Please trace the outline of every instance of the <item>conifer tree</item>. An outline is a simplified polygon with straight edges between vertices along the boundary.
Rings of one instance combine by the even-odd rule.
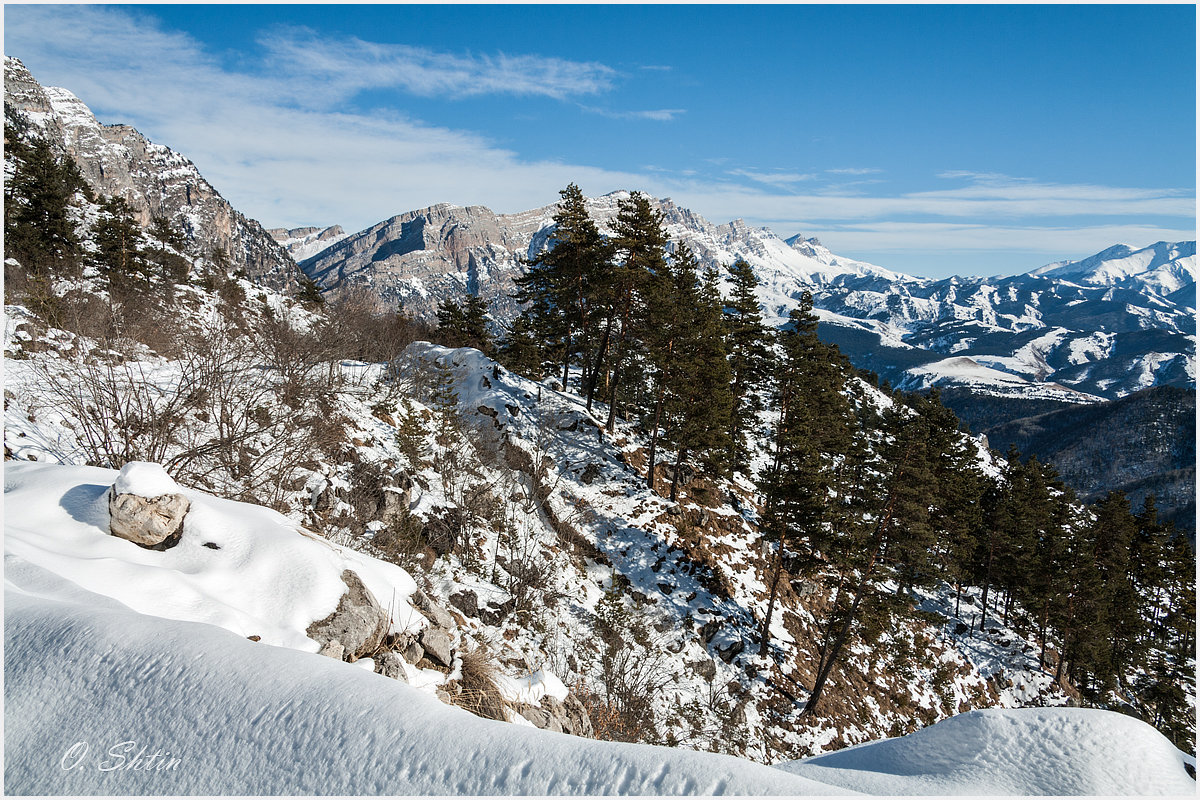
[[[759,489],[763,496],[764,509],[761,527],[765,535],[778,543],[771,572],[767,612],[760,641],[760,653],[766,653],[785,547],[800,550],[802,560],[811,568],[815,552],[828,538],[822,529],[834,473],[826,454],[844,452],[850,436],[852,412],[841,392],[842,385],[831,351],[816,338],[817,319],[812,313],[812,296],[805,293],[798,308],[791,311],[789,326],[779,336],[782,353],[775,371],[775,403],[779,417],[774,429],[772,463],[760,479]]]
[[[120,197],[110,197],[101,204],[101,215],[92,228],[93,239],[98,247],[93,257],[94,262],[109,282],[111,292],[121,295],[147,289],[153,271],[143,245],[142,232],[128,203]]]
[[[6,106],[5,113],[5,138],[6,162],[13,164],[13,172],[4,180],[4,242],[5,258],[15,258],[31,278],[41,281],[78,274],[83,257],[83,250],[71,209],[77,194],[90,194],[75,162],[68,157],[57,156],[45,139],[31,134],[28,119]]]
[[[762,410],[757,391],[764,386],[770,375],[772,334],[764,323],[755,290],[759,282],[750,265],[745,260],[739,259],[728,268],[733,292],[725,302],[733,403],[730,431],[731,445],[730,460],[735,470],[745,470],[749,457],[745,438],[746,431],[756,423],[758,413]]]
[[[604,277],[610,257],[610,248],[587,211],[586,200],[578,186],[573,183],[560,192],[561,199],[548,249],[540,253],[528,263],[528,272],[515,280],[518,290],[513,296],[533,313],[529,328],[537,331],[547,344],[554,342],[560,354],[564,388],[567,384],[571,361],[577,356],[581,358],[585,386],[590,382],[591,360],[597,322],[597,303],[603,293]]]
[[[650,277],[665,269],[667,240],[661,213],[653,210],[646,195],[635,191],[629,198],[619,201],[617,217],[613,224],[615,249],[618,255],[618,266],[613,271],[612,283],[614,302],[611,323],[613,342],[608,397],[609,407],[606,428],[610,433],[614,430],[619,391],[623,388],[624,371],[630,359],[630,352],[636,344],[636,326],[640,320],[646,287]]]
[[[682,468],[691,456],[697,456],[712,474],[724,474],[727,470],[729,415],[732,407],[729,367],[725,348],[721,301],[715,271],[708,269],[696,304],[692,307],[684,346],[680,349],[671,380],[669,415],[675,422],[667,437],[676,448],[677,452],[670,493],[670,500],[676,500]]]
[[[437,314],[438,322],[437,335],[444,344],[453,347],[473,347],[489,355],[494,351],[493,342],[487,323],[488,302],[474,295],[468,297],[463,305],[448,300],[440,302]]]
[[[188,260],[180,254],[185,246],[185,238],[165,216],[153,215],[148,233],[154,245],[146,254],[148,259],[154,266],[166,285],[185,283],[188,277],[189,265]]]

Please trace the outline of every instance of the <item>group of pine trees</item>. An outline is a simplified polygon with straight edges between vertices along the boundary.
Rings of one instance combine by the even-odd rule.
[[[675,499],[682,467],[693,459],[712,474],[752,473],[762,498],[760,531],[776,545],[768,572],[770,593],[759,646],[767,654],[780,581],[786,576],[826,582],[833,598],[819,641],[819,660],[806,711],[814,712],[852,634],[879,635],[892,615],[913,610],[913,590],[947,583],[959,599],[967,586],[976,588],[985,612],[961,628],[984,631],[989,613],[1037,638],[1042,665],[1083,702],[1129,704],[1183,744],[1189,726],[1182,684],[1195,629],[1194,558],[1188,539],[1157,520],[1152,501],[1136,515],[1119,493],[1088,509],[1079,503],[1050,467],[1012,451],[1001,475],[985,474],[977,449],[936,395],[891,394],[881,412],[866,378],[836,348],[819,340],[811,296],[805,295],[779,332],[765,326],[755,293],[757,278],[744,260],[727,267],[730,296],[722,295],[716,270],[701,270],[686,245],[669,242],[661,216],[639,192],[620,201],[610,236],[601,234],[577,186],[564,189],[549,247],[530,262],[515,295],[523,309],[498,347],[507,366],[531,377],[559,376],[589,404],[604,403],[610,433],[618,415],[634,421],[648,442],[648,484],[654,488],[656,464],[674,453],[670,498]],[[440,316],[447,331],[467,331],[456,306]],[[475,327],[483,331],[486,306],[476,304]],[[756,450],[768,456],[754,472]]]
[[[139,223],[131,206],[120,197],[98,198],[84,180],[76,163],[68,155],[57,153],[45,139],[33,132],[27,119],[11,109],[6,109],[5,130],[6,162],[11,172],[5,179],[5,240],[6,280],[10,295],[18,295],[35,310],[54,322],[62,301],[53,288],[57,280],[82,278],[85,268],[94,268],[113,300],[144,299],[153,282],[168,287],[188,281],[191,263],[183,254],[186,239],[166,217],[154,216],[145,230]],[[90,224],[86,224],[86,208],[95,210]]]

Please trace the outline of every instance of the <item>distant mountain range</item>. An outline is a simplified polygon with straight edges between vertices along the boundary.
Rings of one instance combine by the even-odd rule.
[[[703,264],[727,265],[741,257],[753,265],[762,283],[759,296],[770,319],[782,323],[802,292],[811,291],[822,321],[821,335],[839,345],[856,364],[905,389],[962,388],[991,396],[1084,403],[1116,398],[1155,385],[1195,387],[1195,242],[1159,243],[1138,250],[1121,244],[1082,261],[1054,264],[1012,277],[931,279],[914,277],[833,254],[813,238],[782,239],[766,228],[752,228],[739,220],[718,226],[668,200],[656,200],[672,241],[687,243]],[[484,207],[440,205],[400,215],[348,236],[312,230],[305,237],[279,236],[298,258],[304,271],[332,293],[353,285],[367,286],[391,304],[401,301],[410,312],[431,319],[440,300],[476,294],[491,301],[494,319],[503,326],[518,310],[509,297],[523,261],[548,246],[555,204],[516,214],[498,214]],[[588,200],[591,213],[605,229],[625,191]],[[333,244],[314,253],[314,238],[328,235]]]
[[[1159,243],[1138,250],[1121,244],[1079,261],[1051,264],[1014,277],[926,279],[833,254],[816,239],[797,236],[787,239],[739,220],[717,225],[667,199],[657,200],[672,241],[687,243],[702,263],[725,267],[740,257],[752,264],[762,282],[759,296],[769,320],[780,324],[803,292],[812,292],[821,320],[821,336],[839,345],[855,364],[908,391],[939,387],[968,419],[981,396],[994,408],[1004,399],[1015,401],[1002,417],[985,420],[991,424],[1060,406],[1117,398],[1153,386],[1195,387],[1195,242]],[[102,125],[81,101],[64,89],[41,87],[19,60],[9,57],[5,69],[5,106],[21,113],[57,147],[75,158],[89,183],[101,194],[126,197],[144,222],[160,214],[181,224],[193,254],[209,257],[216,247],[227,251],[234,267],[266,285],[289,290],[303,271],[332,295],[350,286],[364,286],[391,306],[401,301],[409,312],[431,319],[440,301],[476,294],[490,301],[494,320],[501,327],[518,312],[510,296],[524,261],[549,246],[556,204],[514,214],[499,214],[481,206],[437,205],[395,216],[351,235],[337,226],[268,230],[231,207],[187,158],[123,125]],[[605,229],[627,191],[589,199],[592,214]]]

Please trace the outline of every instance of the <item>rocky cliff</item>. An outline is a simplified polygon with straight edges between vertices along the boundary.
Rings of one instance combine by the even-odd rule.
[[[210,259],[215,249],[225,250],[232,267],[258,282],[281,290],[295,285],[299,273],[291,256],[255,221],[235,210],[183,155],[151,141],[129,125],[102,125],[81,100],[63,88],[43,87],[17,58],[5,57],[5,106],[24,115],[36,130],[57,149],[72,156],[89,185],[101,196],[118,196],[129,202],[142,225],[148,225],[153,216],[167,217],[185,234],[190,255]]]

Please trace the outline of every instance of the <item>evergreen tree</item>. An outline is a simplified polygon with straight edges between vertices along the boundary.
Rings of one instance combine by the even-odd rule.
[[[764,511],[761,528],[766,536],[778,543],[771,573],[767,613],[763,624],[760,653],[766,653],[785,547],[800,551],[802,562],[810,568],[814,565],[815,553],[830,541],[823,526],[834,478],[831,455],[846,452],[853,434],[853,412],[841,391],[843,384],[834,353],[816,337],[817,318],[812,313],[812,296],[805,293],[798,308],[791,311],[789,326],[779,336],[782,353],[775,371],[775,403],[779,415],[773,435],[772,464],[760,478],[759,489],[763,496]]]
[[[528,311],[524,311],[512,321],[499,347],[497,357],[507,368],[517,373],[540,381],[544,376],[543,366],[546,352],[544,341],[537,333],[535,318]]]
[[[493,343],[487,323],[488,302],[476,296],[468,296],[463,306],[451,301],[441,301],[437,314],[438,322],[437,335],[444,344],[453,347],[475,347],[490,356],[494,350]]]
[[[186,283],[188,276],[190,262],[181,254],[186,243],[183,236],[166,217],[154,215],[148,233],[154,246],[146,252],[146,256],[156,269],[157,274],[161,277],[166,285]]]
[[[312,309],[319,309],[324,306],[325,300],[318,285],[312,278],[302,275],[298,280],[298,289],[296,297],[297,301],[303,305]]]
[[[59,324],[60,301],[53,289],[55,278],[79,276],[84,257],[81,241],[76,231],[75,204],[77,195],[91,196],[74,161],[65,156],[59,157],[44,139],[31,135],[27,118],[6,106],[5,113],[4,248],[6,292],[21,296],[22,301],[53,324]]]
[[[750,459],[744,434],[756,424],[758,414],[762,409],[757,392],[770,378],[772,333],[763,321],[755,289],[759,284],[751,266],[741,258],[728,268],[733,292],[726,302],[726,318],[733,404],[730,429],[731,448],[730,460],[735,470],[744,471]]]
[[[111,292],[118,296],[141,292],[148,288],[153,269],[143,244],[142,232],[128,203],[120,197],[110,197],[101,203],[101,214],[93,226],[92,233],[97,249],[92,260],[109,282]]]
[[[613,271],[612,284],[615,301],[609,327],[613,338],[608,397],[609,407],[606,428],[610,433],[614,430],[619,394],[623,388],[624,372],[636,344],[637,325],[640,321],[646,288],[651,277],[665,270],[667,240],[661,213],[654,210],[646,196],[635,191],[629,198],[619,201],[617,216],[613,224],[615,249],[618,255],[618,268]]]
[[[679,349],[670,383],[668,415],[675,422],[666,435],[677,451],[670,493],[670,500],[676,500],[682,469],[691,456],[698,457],[711,474],[722,474],[728,471],[725,455],[728,451],[729,415],[732,407],[729,367],[725,348],[721,301],[715,271],[708,269],[696,304],[691,307],[683,344]],[[694,276],[694,268],[680,277]]]
[[[611,255],[610,248],[587,211],[586,199],[574,183],[560,192],[561,201],[554,219],[555,226],[548,248],[529,262],[527,274],[516,279],[518,290],[514,297],[529,308],[532,314],[528,328],[539,335],[547,345],[553,344],[560,354],[564,388],[568,382],[570,364],[577,355],[581,358],[585,385],[590,383],[591,359],[598,313],[597,302],[602,293],[604,278]]]

